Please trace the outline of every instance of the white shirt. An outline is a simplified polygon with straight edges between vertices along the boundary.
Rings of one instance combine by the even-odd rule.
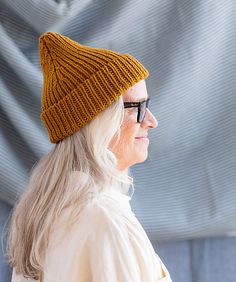
[[[140,223],[131,209],[130,202],[130,197],[116,190],[112,189],[108,191],[102,192],[91,200],[83,207],[78,220],[71,228],[67,229],[63,236],[60,228],[66,226],[63,222],[63,218],[59,225],[51,235],[49,246],[46,252],[44,274],[44,282],[159,282],[170,282],[172,281],[168,272],[161,260],[155,252],[147,235]],[[12,282],[18,282],[35,281],[24,278],[13,271]]]

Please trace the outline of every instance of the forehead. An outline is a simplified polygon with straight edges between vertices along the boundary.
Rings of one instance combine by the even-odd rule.
[[[125,92],[124,92],[123,96],[123,100],[126,101],[142,101],[147,99],[148,97],[145,80],[142,80],[140,81],[131,87]]]

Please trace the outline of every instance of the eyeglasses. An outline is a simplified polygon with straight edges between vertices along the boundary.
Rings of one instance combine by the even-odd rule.
[[[127,108],[138,107],[137,122],[139,123],[143,122],[143,121],[145,117],[147,107],[148,109],[148,104],[150,99],[149,97],[147,100],[140,102],[124,102],[124,108]]]

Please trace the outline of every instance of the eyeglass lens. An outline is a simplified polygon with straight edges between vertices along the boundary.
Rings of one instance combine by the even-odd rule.
[[[149,99],[140,104],[140,109],[139,118],[139,122],[142,122],[144,120],[146,112],[146,108],[148,108],[148,105]]]

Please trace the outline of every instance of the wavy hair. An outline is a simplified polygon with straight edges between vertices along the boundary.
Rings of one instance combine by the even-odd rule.
[[[115,156],[109,148],[109,144],[114,136],[117,136],[117,143],[120,137],[120,127],[123,121],[124,115],[123,99],[121,95],[120,97],[79,131],[57,143],[49,153],[42,157],[37,164],[33,167],[26,190],[16,204],[13,211],[9,228],[8,243],[8,248],[7,248],[10,265],[15,268],[15,272],[22,275],[27,278],[36,279],[42,281],[43,273],[43,255],[48,247],[50,232],[65,208],[70,207],[73,212],[69,219],[68,225],[72,224],[76,219],[82,207],[84,201],[93,195],[109,188],[109,185],[118,185],[126,194],[131,186],[133,189],[133,179],[129,174],[129,170],[123,171],[119,171],[117,167],[117,160]],[[70,183],[74,172],[77,172],[74,184]]]

